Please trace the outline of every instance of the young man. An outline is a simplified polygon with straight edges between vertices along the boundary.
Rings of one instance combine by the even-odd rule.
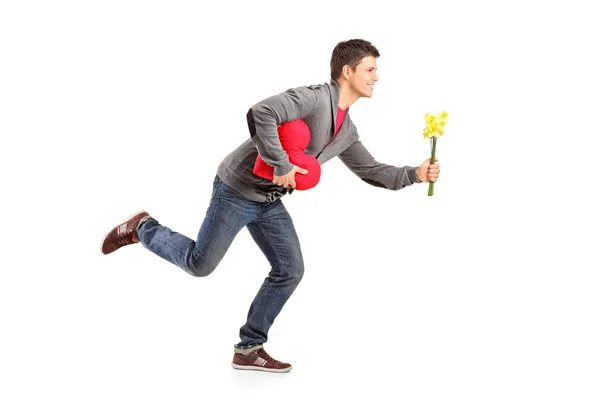
[[[300,244],[291,218],[280,198],[296,189],[295,174],[308,172],[291,163],[278,138],[278,125],[301,118],[310,128],[311,138],[305,153],[316,158],[320,165],[338,155],[343,163],[362,180],[372,185],[392,190],[398,190],[417,182],[436,182],[439,172],[438,164],[430,165],[429,158],[419,167],[397,167],[377,162],[362,144],[356,129],[349,116],[349,107],[361,97],[371,97],[378,78],[376,60],[380,53],[369,41],[355,39],[338,43],[331,55],[331,83],[294,88],[259,102],[248,111],[247,116],[250,137],[224,159],[218,167],[209,208],[195,241],[164,226],[145,212],[138,213],[113,229],[105,238],[102,248],[103,254],[108,254],[125,245],[141,242],[144,247],[194,276],[203,277],[209,275],[217,266],[240,230],[245,226],[270,263],[271,270],[252,303],[245,323],[240,330],[240,342],[234,346],[233,368],[287,373],[292,368],[290,364],[280,362],[269,356],[263,348],[269,329],[302,278],[304,267]],[[259,177],[252,172],[258,155],[274,169],[272,181]]]

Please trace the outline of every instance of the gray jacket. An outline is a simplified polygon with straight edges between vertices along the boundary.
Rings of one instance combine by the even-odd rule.
[[[283,123],[297,119],[303,119],[310,129],[311,137],[305,153],[316,158],[321,165],[337,155],[345,165],[362,180],[372,185],[393,190],[398,190],[417,182],[416,167],[405,166],[401,168],[377,162],[360,141],[356,127],[351,120],[348,108],[340,130],[333,141],[336,118],[339,100],[339,86],[334,79],[329,83],[293,88],[274,96],[269,97],[251,107],[247,114],[250,137],[236,149],[224,158],[218,167],[217,174],[222,181],[252,201],[269,203],[294,190],[281,188],[268,180],[254,174],[253,170],[257,155],[260,154],[264,161],[274,167],[274,175],[283,175],[289,172],[293,167],[279,140],[277,126]]]

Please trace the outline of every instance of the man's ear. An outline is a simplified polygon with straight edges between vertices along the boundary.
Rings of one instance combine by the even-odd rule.
[[[350,74],[352,71],[351,67],[348,65],[344,65],[342,71],[342,77],[348,80],[349,80],[350,76]]]

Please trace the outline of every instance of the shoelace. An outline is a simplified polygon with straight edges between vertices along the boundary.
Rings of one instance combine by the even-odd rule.
[[[274,359],[262,348],[258,350],[257,351],[257,355],[258,355],[262,358],[268,361],[271,361],[275,363],[278,361]]]
[[[124,234],[116,239],[115,238],[114,243],[120,246],[124,246],[125,245],[134,243],[132,238],[131,237],[131,233],[127,234]]]

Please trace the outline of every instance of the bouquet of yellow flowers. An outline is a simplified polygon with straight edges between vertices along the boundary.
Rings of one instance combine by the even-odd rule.
[[[423,133],[424,138],[429,138],[431,141],[431,157],[430,164],[435,164],[435,155],[437,139],[438,137],[443,135],[444,131],[444,126],[446,123],[446,118],[448,114],[446,111],[441,111],[443,112],[433,114],[427,113],[425,116],[426,126]],[[433,196],[433,182],[429,182],[429,187],[428,196]]]

